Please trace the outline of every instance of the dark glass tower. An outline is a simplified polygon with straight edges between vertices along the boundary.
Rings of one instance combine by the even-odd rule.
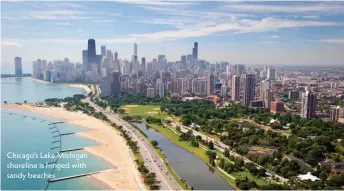
[[[87,70],[91,70],[92,66],[92,64],[96,63],[96,47],[95,40],[93,39],[89,39],[88,42],[88,66]]]
[[[194,43],[193,54],[193,59],[198,59],[198,42],[196,42]]]

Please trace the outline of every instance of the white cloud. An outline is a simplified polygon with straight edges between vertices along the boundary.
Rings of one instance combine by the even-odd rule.
[[[302,18],[307,19],[318,19],[321,17],[318,15],[304,15],[306,16],[302,16]]]
[[[344,10],[344,4],[336,3],[318,3],[310,5],[266,5],[251,3],[253,4],[231,4],[226,6],[227,9],[234,10],[250,12],[265,12],[263,13],[272,12],[294,13],[307,12],[312,12],[335,13],[342,13]]]
[[[153,1],[137,0],[133,1],[129,0],[117,0],[114,2],[130,4],[144,5],[148,5],[163,6],[171,6],[184,5],[188,5],[196,3],[197,2],[190,2],[174,1]]]
[[[59,20],[76,19],[84,19],[88,18],[84,16],[84,12],[79,11],[67,10],[51,10],[49,11],[35,11],[30,13],[29,16],[29,17],[34,19],[51,20]]]
[[[102,20],[92,20],[92,22],[97,23],[112,23],[117,21],[115,20],[111,20],[106,19]]]
[[[265,36],[268,38],[280,38],[280,36],[278,35],[273,35],[269,36]]]
[[[24,45],[17,40],[15,39],[2,39],[1,41],[1,45],[4,46],[20,47],[21,47]]]
[[[69,26],[73,25],[69,22],[59,22],[55,24],[59,25]]]
[[[320,40],[320,42],[327,43],[340,44],[344,44],[344,38],[340,38],[336,39],[324,39]]]
[[[281,42],[276,41],[260,41],[260,43],[265,44],[277,44]]]

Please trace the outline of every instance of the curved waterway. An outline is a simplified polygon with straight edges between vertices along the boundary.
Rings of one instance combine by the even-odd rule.
[[[215,171],[210,167],[202,160],[193,154],[180,147],[169,140],[165,137],[159,132],[154,129],[148,127],[143,123],[134,123],[134,125],[147,135],[150,140],[154,140],[158,141],[159,146],[163,151],[168,159],[169,163],[179,176],[185,180],[188,185],[192,186],[196,190],[234,190],[234,188],[230,185]]]

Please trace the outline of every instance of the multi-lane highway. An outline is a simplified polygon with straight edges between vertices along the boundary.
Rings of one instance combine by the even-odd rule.
[[[127,131],[129,136],[131,137],[133,141],[137,141],[139,147],[139,151],[143,157],[145,165],[149,170],[150,172],[154,172],[156,174],[156,178],[159,184],[161,190],[182,190],[181,186],[178,184],[170,174],[168,170],[164,164],[162,159],[160,158],[155,150],[146,137],[142,136],[140,132],[136,128],[132,127],[129,123],[123,120],[116,114],[111,113],[103,109],[95,104],[88,98],[84,100],[91,105],[90,106],[94,107],[97,112],[102,112],[112,123],[116,123],[116,125],[121,126]]]

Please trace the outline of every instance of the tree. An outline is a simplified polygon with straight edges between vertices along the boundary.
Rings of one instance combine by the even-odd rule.
[[[24,100],[24,104],[27,104],[27,100]]]
[[[213,150],[214,148],[214,143],[211,141],[209,141],[207,145],[209,149]]]
[[[181,127],[179,126],[176,127],[177,132],[181,132]]]
[[[163,112],[164,112],[166,108],[164,107],[166,106],[162,105],[160,107],[160,111]]]
[[[319,178],[324,181],[326,180],[328,176],[327,173],[322,171],[322,172],[319,173]]]
[[[223,155],[224,153],[224,156],[228,158],[230,155],[229,149],[225,148],[227,149],[225,149]]]
[[[151,142],[154,147],[157,147],[158,146],[158,142],[156,140],[152,140]]]
[[[7,104],[7,101],[4,101],[4,104]]]

